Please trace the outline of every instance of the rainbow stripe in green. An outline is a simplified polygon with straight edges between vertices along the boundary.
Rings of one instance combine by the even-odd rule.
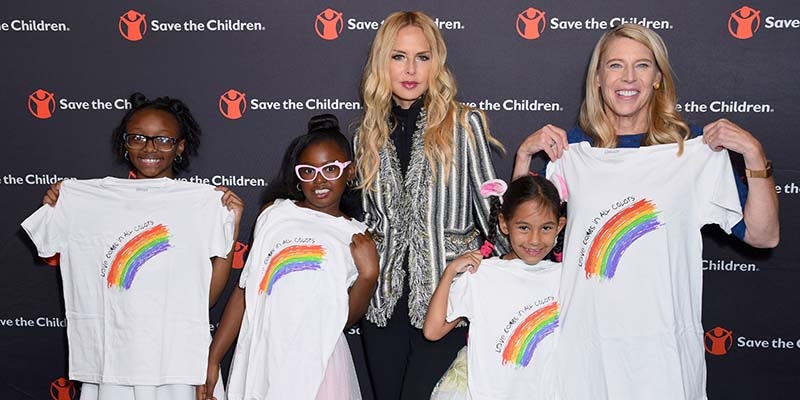
[[[163,225],[160,224],[137,235],[127,242],[117,253],[112,263],[107,276],[108,287],[118,287],[126,290],[130,288],[135,277],[141,266],[150,259],[171,247],[169,241],[169,230]]]
[[[299,271],[312,270],[319,270],[324,259],[326,253],[324,249],[321,245],[293,245],[285,248],[271,258],[267,268],[259,286],[259,295],[266,291],[269,296],[276,282],[281,278],[290,273]]]
[[[623,209],[606,222],[598,232],[593,241],[584,267],[587,279],[598,275],[601,280],[613,278],[622,255],[635,241],[646,234],[655,230],[663,224],[658,221],[657,217],[659,213],[651,201],[643,199]]]
[[[502,354],[502,362],[504,365],[509,364],[524,367],[528,366],[537,347],[546,337],[552,334],[559,325],[559,307],[558,303],[554,301],[530,314],[527,318],[520,323],[509,338]]]

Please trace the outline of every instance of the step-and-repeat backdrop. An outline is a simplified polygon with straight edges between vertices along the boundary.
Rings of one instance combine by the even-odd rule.
[[[774,250],[753,250],[722,234],[718,228],[705,228],[703,317],[708,366],[708,391],[710,399],[800,398],[800,238],[794,233],[800,222],[799,114],[800,110],[800,3],[776,0],[729,1],[506,1],[448,0],[434,1],[268,1],[238,0],[209,2],[95,1],[12,1],[0,5],[0,138],[0,194],[2,198],[0,260],[3,279],[0,285],[0,399],[77,399],[77,385],[66,378],[65,324],[58,261],[39,259],[18,224],[37,208],[48,186],[60,179],[128,175],[126,168],[113,163],[109,135],[126,110],[128,94],[138,90],[152,97],[168,95],[186,100],[205,131],[199,158],[181,179],[231,187],[248,202],[234,267],[241,268],[262,194],[290,139],[304,132],[309,116],[327,111],[336,114],[350,134],[361,113],[358,85],[370,42],[385,16],[398,9],[421,9],[437,20],[449,47],[449,62],[459,84],[459,100],[486,110],[492,131],[510,150],[495,157],[499,176],[509,177],[515,148],[525,136],[548,122],[568,129],[576,122],[585,70],[593,46],[605,28],[630,21],[658,31],[668,44],[678,84],[678,106],[691,123],[703,125],[719,118],[732,119],[760,139],[774,167],[781,208],[782,243]],[[360,369],[362,357],[357,327],[348,331]],[[212,309],[212,331],[223,307]],[[239,274],[234,271],[229,290]]]

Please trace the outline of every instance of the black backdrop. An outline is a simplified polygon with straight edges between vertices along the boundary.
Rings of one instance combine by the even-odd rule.
[[[0,4],[0,89],[0,130],[4,139],[0,159],[0,192],[2,198],[0,258],[4,278],[0,284],[0,398],[75,400],[75,385],[67,381],[64,320],[58,267],[38,258],[18,224],[37,207],[48,185],[59,178],[126,177],[128,170],[113,163],[108,134],[124,113],[125,99],[133,91],[178,97],[188,102],[205,132],[200,155],[184,178],[233,187],[247,202],[240,241],[247,244],[262,192],[290,139],[303,132],[309,116],[323,112],[335,112],[351,133],[359,115],[359,80],[370,42],[382,18],[398,9],[421,9],[439,21],[450,51],[448,60],[459,82],[460,100],[486,108],[492,132],[507,146],[509,153],[495,155],[499,176],[509,177],[515,148],[528,133],[549,122],[568,129],[577,116],[586,64],[593,46],[605,27],[623,22],[644,23],[659,32],[668,44],[677,79],[679,104],[690,122],[701,125],[727,117],[757,135],[774,165],[781,206],[782,242],[776,250],[760,251],[747,248],[714,228],[706,228],[704,322],[707,332],[708,392],[711,399],[796,398],[800,395],[800,321],[796,308],[800,301],[798,265],[800,241],[796,235],[800,168],[797,133],[799,93],[800,3],[776,0],[745,3],[730,1],[516,1],[494,2],[469,0],[413,1],[190,1],[66,2],[32,0]],[[361,356],[356,328],[350,336],[358,362]],[[212,321],[217,322],[222,306],[212,309]],[[244,250],[236,254],[239,267]]]

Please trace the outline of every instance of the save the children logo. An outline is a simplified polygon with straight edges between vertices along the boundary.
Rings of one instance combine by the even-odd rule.
[[[545,11],[544,11],[531,7],[518,14],[516,22],[516,28],[517,32],[523,39],[534,40],[539,38],[545,29],[546,25]]]
[[[725,328],[717,326],[704,333],[704,346],[707,353],[714,355],[725,355],[729,351],[733,344],[733,332]]]
[[[230,89],[219,96],[218,106],[220,112],[226,119],[241,119],[247,108],[246,105],[246,94],[235,89]]]
[[[56,102],[54,93],[48,91],[40,88],[29,95],[27,104],[29,112],[35,117],[39,119],[47,119],[51,118],[56,107]]]
[[[584,267],[586,279],[597,278],[601,280],[609,280],[614,278],[621,259],[626,250],[639,239],[663,225],[658,219],[660,213],[652,201],[645,199],[637,199],[633,196],[629,196],[612,204],[607,208],[601,209],[597,217],[593,219],[591,224],[586,230],[580,251],[578,265]]]
[[[114,242],[105,254],[101,276],[105,278],[109,289],[113,287],[126,290],[130,288],[141,267],[148,261],[157,255],[166,251],[170,248],[170,233],[167,227],[162,224],[155,225],[154,221],[149,220],[123,232]]]
[[[325,259],[326,253],[325,249],[319,244],[314,244],[314,238],[299,238],[292,239],[287,239],[280,242],[275,245],[274,249],[269,252],[264,263],[266,267],[259,286],[259,295],[265,292],[270,295],[277,281],[289,274],[295,272],[316,270],[320,270]]]
[[[52,400],[74,400],[77,392],[74,382],[64,377],[59,377],[50,383],[50,394]]]
[[[138,41],[142,40],[147,30],[147,22],[145,14],[144,14],[132,9],[120,15],[118,25],[119,32],[127,41]]]
[[[734,38],[743,40],[752,38],[761,25],[761,18],[760,11],[747,6],[743,6],[731,13],[728,20],[728,31]]]
[[[327,9],[316,15],[314,26],[315,32],[321,39],[328,40],[334,40],[338,38],[344,27],[344,22],[343,13],[328,7]]]
[[[245,262],[245,255],[249,247],[247,244],[237,241],[234,250],[234,256],[232,264],[232,269],[243,269]]]

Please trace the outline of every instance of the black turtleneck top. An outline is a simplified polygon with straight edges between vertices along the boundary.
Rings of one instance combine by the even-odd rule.
[[[393,101],[392,108],[392,116],[396,124],[395,128],[390,135],[390,137],[396,149],[401,168],[402,173],[405,174],[408,168],[410,161],[413,142],[413,136],[416,130],[416,123],[424,103],[422,99],[418,99],[413,103],[409,109],[403,109]]]

